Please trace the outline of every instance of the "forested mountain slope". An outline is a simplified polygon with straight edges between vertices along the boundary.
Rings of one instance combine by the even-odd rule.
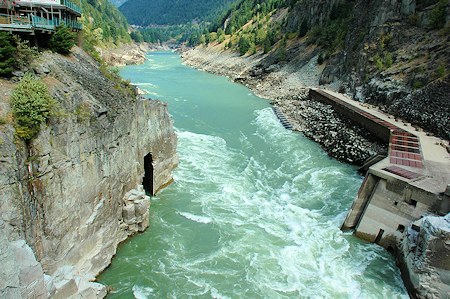
[[[81,0],[81,5],[83,9],[82,24],[83,22],[82,40],[83,48],[89,52],[92,52],[94,46],[104,47],[113,43],[114,44],[127,43],[132,41],[128,32],[128,22],[121,12],[111,3],[107,0]]]
[[[450,102],[447,97],[450,92],[449,81],[450,50],[448,46],[448,38],[450,30],[449,13],[450,9],[449,0],[405,0],[401,1],[325,0],[312,1],[300,0],[243,0],[227,14],[222,23],[211,32],[200,38],[199,42],[218,51],[237,52],[244,57],[250,57],[260,62],[249,71],[239,75],[251,79],[258,79],[262,80],[278,70],[294,73],[305,67],[314,68],[320,72],[317,82],[305,82],[305,84],[328,84],[338,90],[351,94],[354,98],[376,104],[386,111],[419,125],[447,139],[450,139]]]
[[[218,11],[228,8],[231,3],[235,2],[235,0],[129,0],[119,7],[120,11],[125,15],[129,22],[131,24],[143,26],[152,25],[169,25],[189,23],[194,20],[201,21]]]

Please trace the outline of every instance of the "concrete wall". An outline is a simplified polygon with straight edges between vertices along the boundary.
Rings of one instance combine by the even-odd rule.
[[[360,114],[352,109],[350,109],[341,104],[339,99],[335,100],[329,99],[334,97],[330,95],[325,96],[319,92],[321,91],[311,89],[309,93],[312,99],[332,106],[335,111],[336,111],[370,132],[375,136],[384,142],[389,143],[390,137],[390,129],[370,119],[365,116]]]
[[[398,242],[403,236],[404,229],[414,221],[429,213],[436,212],[434,209],[441,201],[439,195],[431,194],[412,186],[406,182],[392,176],[378,174],[376,171],[371,170],[367,175],[356,197],[344,223],[341,229],[355,229],[355,235],[370,242],[374,242],[386,248],[392,247],[392,249],[396,248]],[[380,238],[376,238],[380,233]]]

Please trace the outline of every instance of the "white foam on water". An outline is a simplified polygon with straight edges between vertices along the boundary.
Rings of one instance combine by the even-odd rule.
[[[196,215],[190,213],[184,212],[177,212],[178,215],[185,217],[185,218],[198,223],[208,224],[212,222],[214,221],[209,217],[202,216]]]
[[[159,88],[159,86],[149,82],[138,82],[134,84],[132,85],[134,85],[146,87],[157,88]]]
[[[150,298],[150,296],[154,295],[154,291],[152,288],[138,285],[133,285],[132,289],[134,297],[134,298],[139,299],[145,299]]]
[[[180,201],[181,205],[165,210],[165,204],[158,207],[166,213],[153,218],[162,232],[158,234],[158,241],[163,248],[147,266],[152,271],[148,276],[154,275],[169,285],[146,296],[162,297],[267,298],[375,298],[381,294],[386,298],[399,298],[406,294],[400,286],[377,281],[366,274],[375,262],[386,261],[390,266],[385,269],[387,276],[398,275],[393,262],[385,257],[384,252],[377,247],[352,241],[350,234],[342,233],[339,229],[361,181],[348,167],[326,158],[315,144],[300,141],[301,135],[284,129],[270,108],[255,111],[255,119],[252,124],[254,132],[239,132],[238,140],[242,146],[233,148],[222,137],[177,130],[180,163],[174,174],[176,183],[161,195],[166,200]],[[196,228],[216,236],[211,249],[202,248],[202,239],[192,240]],[[255,147],[255,142],[263,143],[261,149]],[[191,254],[193,242],[198,251]],[[167,199],[166,193],[171,193],[171,197]]]
[[[285,295],[315,298],[360,298],[364,293],[356,278],[361,276],[372,260],[380,256],[372,249],[362,246],[350,254],[351,246],[339,229],[340,223],[347,214],[343,211],[329,218],[323,217],[319,211],[301,207],[302,204],[331,197],[336,188],[333,177],[348,176],[337,166],[303,168],[305,163],[310,163],[309,156],[298,153],[288,145],[296,136],[280,127],[271,110],[264,109],[257,112],[257,130],[263,129],[271,132],[270,136],[265,135],[266,142],[279,143],[280,151],[294,151],[294,158],[271,170],[255,156],[248,157],[228,147],[224,139],[219,137],[185,132],[177,132],[180,143],[181,173],[177,179],[188,184],[208,182],[212,187],[206,191],[191,184],[196,196],[194,200],[201,205],[204,216],[189,214],[182,215],[189,219],[200,223],[213,221],[225,231],[222,240],[226,240],[231,237],[237,240],[222,245],[221,250],[202,260],[186,265],[186,261],[180,261],[179,267],[183,267],[200,275],[217,275],[227,272],[223,269],[213,269],[214,274],[203,267],[222,259],[233,260],[237,253],[239,257],[236,262],[245,265],[247,284],[251,285],[253,294],[265,297],[277,298]],[[271,184],[271,181],[284,176],[292,176],[278,187]],[[398,289],[386,288],[385,296],[399,297]],[[299,173],[283,173],[293,165],[298,165]],[[245,136],[241,135],[240,140],[245,143],[249,142]],[[238,273],[227,273],[229,277],[239,276]],[[359,180],[351,178],[356,184]],[[236,168],[236,164],[244,166]]]

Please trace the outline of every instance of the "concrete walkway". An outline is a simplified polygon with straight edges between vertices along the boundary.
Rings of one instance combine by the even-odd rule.
[[[387,178],[391,176],[408,183],[419,188],[435,194],[445,192],[447,187],[450,183],[450,156],[445,147],[450,142],[433,136],[428,136],[426,132],[411,125],[381,111],[376,107],[368,104],[355,101],[344,95],[331,91],[314,89],[324,94],[328,94],[330,99],[336,101],[342,101],[346,108],[352,110],[358,114],[377,122],[390,129],[391,133],[389,148],[389,157],[372,166],[371,171],[375,172],[381,176]]]

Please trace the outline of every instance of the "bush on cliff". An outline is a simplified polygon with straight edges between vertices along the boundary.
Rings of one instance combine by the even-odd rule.
[[[16,135],[26,141],[30,141],[39,133],[41,124],[45,122],[51,115],[56,103],[50,94],[46,85],[41,80],[37,79],[31,74],[26,74],[14,90],[11,96],[11,105],[15,122]]]
[[[16,50],[14,46],[13,47],[13,42],[12,35],[6,32],[0,32],[0,76],[10,76],[14,69],[15,60],[14,55],[14,54]]]
[[[52,36],[49,42],[49,46],[52,51],[65,55],[70,53],[70,49],[75,45],[75,33],[72,32],[70,28],[64,25],[58,27],[56,31]]]

